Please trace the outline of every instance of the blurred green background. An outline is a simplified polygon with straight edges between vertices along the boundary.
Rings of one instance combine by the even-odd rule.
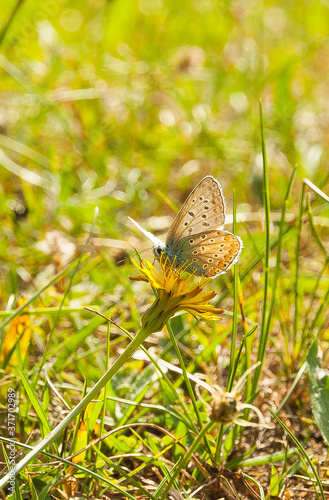
[[[151,0],[13,1],[1,5],[0,212],[1,216],[0,257],[2,261],[1,300],[5,302],[16,286],[12,270],[26,283],[36,274],[54,251],[37,246],[50,230],[58,230],[82,244],[93,220],[95,205],[99,206],[100,213],[95,230],[98,237],[125,241],[137,232],[126,222],[129,214],[154,231],[165,232],[167,220],[149,218],[153,216],[174,216],[170,202],[179,207],[189,191],[205,174],[212,174],[222,182],[230,213],[232,209],[232,188],[236,189],[239,212],[257,212],[262,205],[262,167],[258,101],[262,98],[270,171],[272,210],[281,208],[293,165],[298,163],[298,179],[294,197],[298,199],[300,181],[305,175],[324,190],[329,177],[327,143],[329,131],[328,66],[329,3],[324,0],[277,1]]]

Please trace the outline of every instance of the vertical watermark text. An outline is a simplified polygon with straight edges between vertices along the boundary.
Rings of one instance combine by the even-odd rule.
[[[16,417],[18,409],[15,390],[13,388],[9,388],[7,394],[7,430],[9,438],[14,439],[16,435]],[[8,488],[10,494],[14,494],[15,490],[16,462],[16,447],[14,443],[7,444],[9,467],[9,472],[10,478]]]

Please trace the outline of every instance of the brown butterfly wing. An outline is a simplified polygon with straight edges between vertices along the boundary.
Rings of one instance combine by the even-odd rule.
[[[212,230],[186,237],[177,244],[177,252],[189,256],[187,260],[191,261],[191,269],[196,269],[196,274],[208,277],[213,278],[226,271],[237,261],[243,246],[241,239],[237,236],[228,232],[220,230]]]
[[[190,194],[174,220],[168,232],[166,240],[167,246],[174,247],[182,238],[222,227],[225,221],[225,202],[221,187],[218,181],[211,176],[205,176],[199,183]]]

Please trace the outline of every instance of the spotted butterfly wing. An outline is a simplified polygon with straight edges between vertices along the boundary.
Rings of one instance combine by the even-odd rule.
[[[241,239],[237,236],[228,232],[220,230],[213,230],[200,233],[192,234],[188,237],[185,237],[178,241],[175,247],[166,246],[165,250],[171,262],[175,258],[176,267],[180,267],[187,263],[187,269],[190,273],[194,273],[198,276],[202,276],[214,278],[227,271],[238,259],[243,245]]]
[[[224,224],[225,220],[225,202],[221,187],[218,181],[213,177],[209,175],[201,180],[193,190],[188,197],[175,218],[168,232],[166,240],[166,244],[175,245],[181,239],[192,234],[200,233],[208,230],[221,228]]]
[[[214,278],[226,271],[237,261],[243,245],[239,237],[220,229],[225,221],[225,200],[219,182],[211,176],[205,176],[191,193],[177,215],[169,230],[166,241],[165,252],[171,262],[175,259],[175,267],[180,267],[187,263],[187,270],[199,276]]]

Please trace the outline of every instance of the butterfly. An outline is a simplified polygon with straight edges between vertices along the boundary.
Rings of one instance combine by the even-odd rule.
[[[168,258],[170,263],[174,263],[174,268],[180,268],[184,266],[189,273],[208,278],[215,278],[230,268],[238,259],[244,244],[240,237],[222,230],[225,220],[225,200],[220,182],[211,175],[206,175],[197,185],[190,194],[176,216],[169,229],[165,243],[151,233],[145,230],[135,221],[129,217],[131,221],[154,245],[153,252],[158,261],[162,253]]]

